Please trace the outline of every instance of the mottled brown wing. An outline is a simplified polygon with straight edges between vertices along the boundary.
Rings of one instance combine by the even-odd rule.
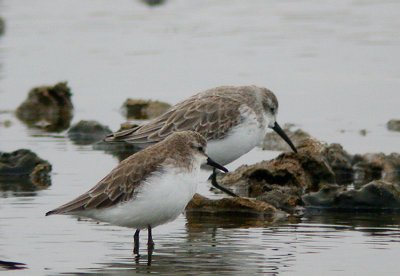
[[[71,213],[91,209],[95,209],[107,207],[132,199],[137,192],[137,188],[149,177],[156,172],[163,161],[163,157],[155,152],[145,153],[149,151],[157,151],[157,149],[149,149],[137,153],[124,160],[96,185],[92,189],[73,200],[45,214],[47,215]]]
[[[158,142],[162,140],[172,133],[178,131],[190,130],[197,131],[208,140],[213,139],[222,139],[232,127],[240,123],[241,119],[239,108],[242,103],[231,98],[222,97],[218,95],[209,95],[207,97],[196,95],[176,105],[167,112],[144,125],[137,128],[119,132],[109,135],[105,140],[110,142],[123,141],[135,144],[149,144]]]

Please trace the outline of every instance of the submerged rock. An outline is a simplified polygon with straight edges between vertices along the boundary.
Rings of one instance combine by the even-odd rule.
[[[287,151],[291,151],[290,147],[277,133],[273,132],[266,133],[266,135],[261,145],[262,149],[264,150]],[[291,124],[285,124],[283,127],[284,132],[286,133],[296,147],[301,144],[304,140],[311,138],[310,134],[298,128],[294,130],[295,125]]]
[[[66,82],[61,82],[53,86],[43,86],[34,88],[29,92],[28,97],[17,109],[16,114],[19,119],[28,125],[33,127],[42,128],[48,131],[61,131],[68,128],[73,115],[73,106],[71,100],[71,95],[70,88],[68,87]]]
[[[400,189],[399,185],[380,180],[378,181],[373,181],[359,189],[355,190],[346,190],[346,188],[335,185],[329,185],[317,192],[307,194],[303,196],[303,201],[307,207],[350,210],[355,211],[360,210],[383,209],[396,209],[400,208]]]
[[[217,213],[232,214],[238,215],[253,216],[259,217],[265,220],[273,220],[285,217],[285,213],[276,209],[276,208],[265,202],[254,199],[247,198],[241,197],[234,197],[212,200],[198,194],[196,194],[193,198],[188,204],[186,208],[187,213],[188,212]]]
[[[68,136],[75,144],[82,145],[87,145],[101,140],[107,135],[111,133],[111,130],[107,126],[103,125],[96,121],[90,120],[91,121],[81,120],[76,124],[71,127],[68,131]]]
[[[51,185],[50,177],[49,173],[51,172],[52,168],[49,162],[40,158],[36,154],[29,150],[25,149],[21,149],[10,153],[0,152],[0,183],[4,183],[0,187],[8,187],[14,183],[22,183],[22,186],[26,187],[30,187],[30,184],[37,188],[45,188]]]
[[[398,119],[393,119],[387,122],[387,126],[388,130],[395,131],[400,131],[400,120]]]
[[[166,112],[171,106],[170,104],[164,102],[158,101],[147,100],[135,99],[128,99],[124,102],[123,107],[123,112],[128,119],[150,119],[158,116]]]

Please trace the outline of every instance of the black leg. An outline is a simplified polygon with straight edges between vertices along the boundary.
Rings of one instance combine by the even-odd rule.
[[[216,179],[216,170],[217,169],[213,168],[213,172],[211,176],[211,184],[216,188],[220,190],[233,197],[240,197],[228,189],[219,185]]]
[[[154,243],[152,237],[152,229],[150,225],[148,227],[148,247],[152,249],[154,249]]]
[[[139,237],[140,229],[137,229],[134,235],[134,245],[133,254],[135,255],[139,255]]]
[[[148,261],[147,265],[149,266],[151,265],[153,250],[154,252],[154,242],[152,238],[152,229],[150,225],[148,227],[148,257]]]

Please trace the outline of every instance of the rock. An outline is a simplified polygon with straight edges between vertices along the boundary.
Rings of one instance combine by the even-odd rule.
[[[393,131],[400,131],[400,120],[398,119],[393,119],[387,122],[387,129]]]
[[[6,189],[3,187],[10,187],[9,185],[13,183],[20,183],[24,188],[33,186],[39,189],[45,188],[51,185],[50,174],[52,168],[49,162],[39,158],[36,154],[29,150],[25,149],[21,149],[10,153],[0,152],[0,181],[2,189]]]
[[[166,0],[141,0],[141,1],[149,6],[157,6],[165,3]]]
[[[71,95],[70,88],[68,87],[66,82],[61,82],[53,86],[43,86],[34,88],[29,92],[28,97],[17,109],[16,114],[19,119],[28,125],[34,127],[42,128],[48,131],[61,131],[68,128],[73,115],[73,106],[71,100]]]
[[[352,158],[340,145],[336,144],[326,145],[312,138],[301,141],[298,147],[298,153],[288,152],[283,153],[273,160],[260,162],[253,165],[243,165],[234,171],[223,175],[219,175],[217,179],[220,184],[231,188],[236,193],[242,196],[255,197],[289,213],[295,212],[298,207],[302,205],[302,195],[306,192],[317,191],[326,184],[346,184],[351,183],[353,178],[352,163]]]
[[[264,150],[287,151],[291,151],[291,148],[289,146],[277,133],[273,132],[268,132],[270,133],[267,133],[261,145],[262,149]],[[296,147],[303,141],[310,138],[312,137],[306,132],[298,128],[294,130],[292,129],[296,126],[292,124],[285,124],[283,127],[284,132],[286,133]]]
[[[135,99],[127,99],[123,105],[123,112],[128,119],[150,119],[158,116],[166,112],[171,106],[170,104],[164,102],[158,101],[147,100]]]
[[[119,161],[121,161],[125,159],[134,153],[142,149],[137,147],[133,144],[132,144],[124,142],[116,142],[112,143],[103,141],[100,141],[94,144],[93,145],[93,149],[96,150],[100,150],[105,151],[105,152],[117,157]],[[127,123],[122,123],[119,130],[117,131],[120,131],[133,128],[138,126],[139,125],[129,122],[125,122]]]
[[[359,155],[355,155],[353,159],[354,180],[354,184],[359,187],[374,180],[382,179],[382,180],[400,185],[400,154],[396,153],[392,153],[388,155],[381,153],[377,153],[373,154],[369,153],[370,154]]]
[[[126,130],[138,127],[140,125],[130,122],[125,122],[121,124],[120,123],[120,127],[118,131],[116,132],[119,132],[123,130]]]
[[[317,192],[304,195],[303,200],[307,207],[352,210],[350,211],[378,209],[376,210],[389,209],[396,209],[400,208],[400,188],[398,185],[379,180],[371,182],[357,190],[347,190],[343,187],[335,186],[328,186]]]
[[[366,136],[368,133],[369,132],[365,129],[361,129],[360,131],[359,129],[359,134],[362,136]]]
[[[0,35],[4,34],[5,30],[5,22],[3,18],[1,16],[0,19]]]
[[[109,143],[104,141],[100,141],[93,144],[93,149],[96,150],[100,150],[112,155],[118,158],[119,162],[125,159],[131,155],[141,150],[141,148],[139,148],[132,144],[122,142],[120,143]]]
[[[340,144],[332,143],[334,144],[326,145],[321,153],[321,154],[333,171],[335,175],[336,180],[335,182],[339,184],[348,184],[352,183],[354,177],[352,160],[352,156],[346,152]]]
[[[2,126],[6,128],[10,127],[12,124],[13,123],[9,120],[3,120],[5,121],[0,121],[0,126]]]
[[[234,171],[223,175],[218,181],[223,185],[232,186],[240,186],[244,185],[249,187],[249,192],[248,196],[253,197],[261,195],[266,190],[270,190],[267,188],[261,188],[266,184],[296,187],[309,190],[316,190],[321,182],[334,183],[335,179],[334,173],[327,162],[321,155],[325,148],[321,143],[313,139],[309,139],[298,147],[298,154],[291,152],[283,153],[273,160],[260,162],[253,165],[243,165]]]
[[[103,125],[96,121],[89,121],[81,120],[76,124],[71,127],[68,131],[68,136],[75,144],[82,145],[87,145],[102,140],[106,135],[111,133],[111,130],[107,126]]]
[[[286,215],[269,204],[259,200],[247,198],[239,197],[234,197],[212,200],[198,194],[197,193],[189,203],[186,208],[186,212],[216,213],[231,214],[247,216],[253,216],[260,217],[265,220],[273,220],[284,217]]]

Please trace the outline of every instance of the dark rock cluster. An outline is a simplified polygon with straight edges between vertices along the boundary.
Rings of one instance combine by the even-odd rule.
[[[308,207],[331,209],[359,210],[366,209],[388,209],[399,208],[400,196],[400,154],[394,153],[387,155],[381,153],[377,154],[351,155],[344,150],[339,144],[324,144],[312,138],[301,141],[298,147],[298,153],[288,152],[283,153],[273,160],[260,162],[253,165],[243,165],[234,171],[218,177],[219,183],[234,190],[237,194],[247,197],[252,197],[270,204],[278,209],[294,214],[299,208]]]

